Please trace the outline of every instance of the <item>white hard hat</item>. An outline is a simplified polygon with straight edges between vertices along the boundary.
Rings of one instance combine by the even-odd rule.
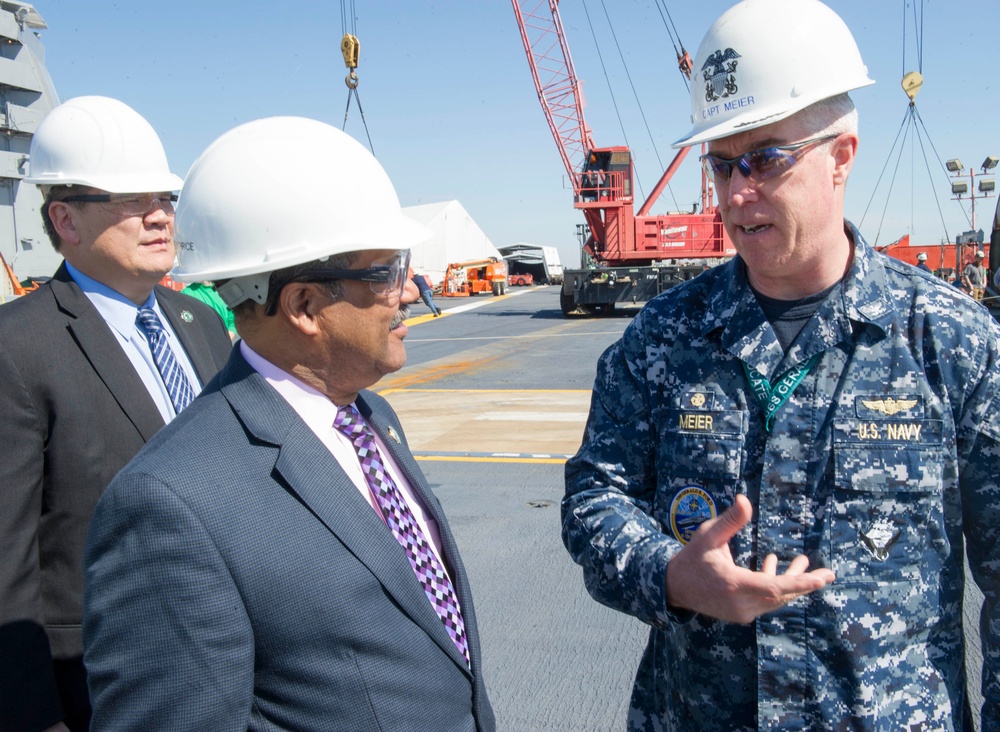
[[[928,257],[926,253],[922,252],[919,252],[917,256],[917,260],[920,261],[926,261]]]
[[[42,121],[32,139],[29,158],[29,175],[25,178],[26,182],[44,186],[65,185],[82,185],[114,193],[140,193],[180,190],[182,178],[170,172],[165,152],[158,136],[150,124],[129,106],[117,100],[99,96],[84,96],[72,99],[51,110]]]
[[[708,31],[696,54],[691,88],[692,128],[674,147],[688,146],[720,138],[780,121],[816,102],[872,84],[852,34],[838,15],[818,0],[743,0],[720,16]]]
[[[188,173],[178,204],[175,223],[177,263],[171,278],[183,282],[237,278],[221,293],[231,307],[248,298],[264,302],[269,272],[346,252],[379,249],[408,249],[430,238],[432,231],[403,214],[396,192],[385,170],[368,150],[346,133],[320,121],[296,117],[274,117],[243,124],[222,135],[199,156]]]
[[[981,250],[977,250],[975,253],[975,257],[980,258],[985,258],[985,252]]]

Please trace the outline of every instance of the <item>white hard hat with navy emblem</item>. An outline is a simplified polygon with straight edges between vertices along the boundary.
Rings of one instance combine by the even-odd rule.
[[[816,102],[872,84],[852,34],[838,15],[818,0],[744,0],[724,13],[710,28],[695,57],[691,87],[692,129],[673,146],[688,146],[728,136],[780,121]]]

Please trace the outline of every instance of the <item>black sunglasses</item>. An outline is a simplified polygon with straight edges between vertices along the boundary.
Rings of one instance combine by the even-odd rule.
[[[743,176],[758,182],[776,177],[795,165],[799,160],[811,147],[840,136],[837,133],[786,145],[774,145],[752,150],[732,158],[726,158],[710,154],[702,155],[700,159],[707,173],[713,177],[716,182],[728,182],[735,167]]]

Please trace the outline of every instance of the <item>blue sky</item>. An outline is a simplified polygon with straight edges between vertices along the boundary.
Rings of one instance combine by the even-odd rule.
[[[584,220],[573,208],[559,156],[538,102],[510,3],[505,0],[381,0],[354,0],[356,32],[361,42],[358,89],[374,151],[394,181],[403,206],[458,199],[498,247],[521,241],[558,247],[566,265],[577,265],[576,225]],[[210,141],[237,124],[272,115],[303,115],[342,127],[348,95],[339,43],[344,32],[340,3],[314,0],[232,3],[178,0],[169,4],[111,0],[39,0],[34,4],[50,28],[42,33],[49,71],[62,101],[86,93],[121,98],[144,115],[160,133],[173,169],[182,176]],[[828,0],[853,31],[875,85],[854,94],[861,116],[861,149],[848,189],[847,216],[858,223],[870,241],[886,244],[909,232],[915,242],[932,243],[970,228],[969,204],[951,200],[949,182],[935,160],[959,157],[968,167],[1000,152],[1000,86],[996,56],[1000,11],[998,0]],[[688,129],[689,101],[665,27],[652,0],[562,0],[560,7],[577,73],[584,82],[587,120],[598,145],[630,144],[634,152],[642,191],[650,191],[671,158],[670,144]],[[934,175],[931,183],[913,128],[901,155],[890,152],[909,104],[899,84],[904,71],[904,16],[907,20],[905,70],[918,68],[912,3],[923,12],[922,66],[925,83],[916,103],[926,130],[920,129]],[[681,39],[693,56],[710,23],[731,3],[727,0],[665,1]],[[697,166],[691,158],[676,177],[671,192],[652,209],[656,212],[688,208],[698,196]],[[976,225],[989,231],[997,201],[976,201]],[[357,106],[352,102],[346,131],[368,142]],[[627,77],[605,17],[607,7],[632,80]],[[607,72],[602,67],[584,8],[590,11]],[[273,171],[261,171],[261,186],[280,185]],[[774,19],[775,43],[780,40],[781,20]]]

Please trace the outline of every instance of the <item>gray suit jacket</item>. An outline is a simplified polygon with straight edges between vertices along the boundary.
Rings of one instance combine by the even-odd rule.
[[[155,437],[112,483],[97,506],[87,544],[84,638],[96,729],[287,730],[494,730],[495,723],[482,678],[480,647],[469,581],[444,514],[406,445],[389,438],[388,427],[401,437],[403,429],[386,401],[367,391],[356,402],[439,526],[445,561],[456,586],[467,628],[472,665],[471,673],[424,594],[400,546],[326,448],[284,400],[247,363],[236,348],[221,374],[183,414]]]
[[[75,663],[81,675],[82,559],[85,534],[96,500],[120,468],[164,425],[160,413],[108,325],[62,266],[51,281],[38,290],[0,308],[0,668],[0,730],[44,730],[72,711],[62,707],[53,671],[53,658]],[[156,297],[203,382],[207,383],[224,363],[232,345],[217,314],[196,300],[157,286]]]

